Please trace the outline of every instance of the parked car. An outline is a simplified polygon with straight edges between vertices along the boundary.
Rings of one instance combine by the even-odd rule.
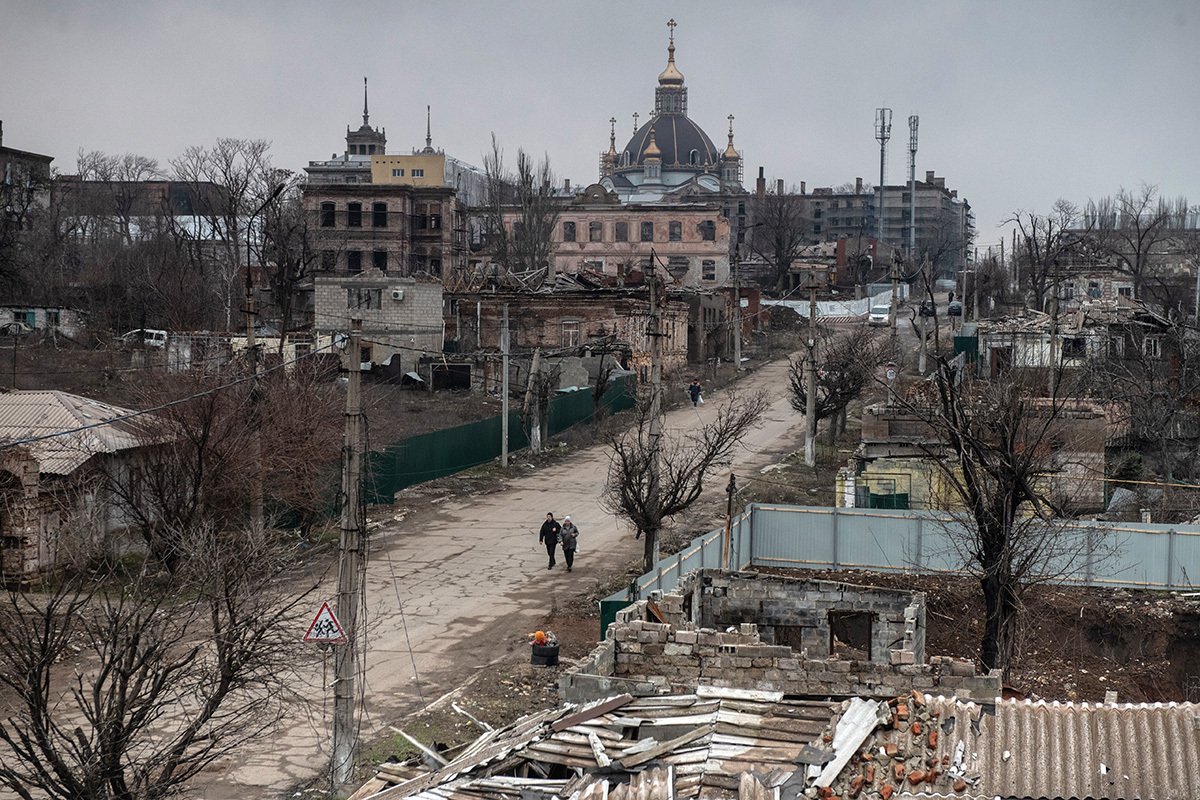
[[[932,317],[936,316],[936,311],[933,302],[929,300],[923,300],[920,304],[918,312],[919,316],[924,317]]]
[[[887,326],[890,321],[890,306],[884,305],[879,306],[872,306],[870,309],[867,322],[869,326]]]
[[[25,322],[17,321],[10,321],[0,325],[0,336],[5,336],[14,337],[25,336],[33,332],[33,328]]]
[[[955,317],[961,317],[963,314],[963,306],[960,301],[954,300],[949,303],[947,310],[948,316]]]
[[[128,346],[136,346],[162,348],[166,346],[168,333],[164,330],[156,329],[135,329],[118,337],[118,341]]]

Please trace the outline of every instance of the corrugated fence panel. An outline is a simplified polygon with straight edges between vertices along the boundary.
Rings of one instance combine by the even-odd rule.
[[[966,572],[968,535],[959,521],[949,515],[923,512],[752,504],[732,522],[731,567],[766,566],[823,569],[851,568],[877,571]],[[1078,522],[1056,532],[1058,553],[1051,563],[1047,574],[1057,574],[1054,582],[1131,588],[1192,589],[1200,582],[1200,527],[1143,523]],[[672,589],[683,574],[700,567],[713,568],[720,566],[723,530],[718,529],[693,540],[678,558],[664,559],[661,582],[658,569],[639,580],[644,592],[657,588]],[[625,598],[623,590],[609,599]]]

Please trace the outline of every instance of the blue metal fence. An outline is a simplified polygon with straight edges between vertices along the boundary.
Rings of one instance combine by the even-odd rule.
[[[759,566],[823,569],[856,569],[886,572],[966,572],[967,560],[962,551],[963,532],[955,518],[934,512],[751,504],[733,521],[730,566],[736,569]],[[1082,521],[1065,524],[1059,532],[1058,563],[1049,565],[1049,573],[1061,573],[1054,582],[1065,584],[1173,590],[1195,589],[1200,578],[1200,526]],[[664,559],[656,569],[635,581],[639,597],[653,590],[670,591],[689,570],[720,565],[723,529],[717,529],[695,539],[685,550]],[[629,592],[620,591],[608,599],[625,599]]]

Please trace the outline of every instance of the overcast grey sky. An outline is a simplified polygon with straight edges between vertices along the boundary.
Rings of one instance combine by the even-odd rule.
[[[59,171],[71,172],[79,148],[138,153],[166,161],[190,144],[209,144],[221,136],[269,139],[277,165],[294,169],[343,149],[346,124],[360,124],[362,76],[371,78],[371,123],[385,126],[393,153],[423,145],[426,103],[432,105],[434,144],[477,165],[493,130],[506,148],[549,153],[555,172],[580,184],[596,180],[598,154],[607,146],[608,118],[618,118],[618,147],[632,130],[631,113],[651,111],[656,76],[665,64],[666,18],[676,18],[677,60],[689,88],[689,113],[721,147],[731,112],[750,186],[760,164],[769,176],[813,187],[878,176],[878,147],[873,138],[874,109],[885,104],[895,111],[888,180],[899,183],[906,174],[907,116],[921,115],[917,174],[933,169],[976,208],[980,246],[999,239],[998,223],[1015,208],[1046,210],[1059,195],[1080,201],[1144,182],[1200,203],[1200,2],[802,2],[363,2],[108,2],[0,0],[0,110],[6,145],[53,155]]]

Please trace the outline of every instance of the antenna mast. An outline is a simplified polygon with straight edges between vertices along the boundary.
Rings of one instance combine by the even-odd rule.
[[[884,231],[884,195],[886,180],[886,147],[891,135],[891,126],[892,110],[888,108],[876,108],[875,138],[880,143],[881,155],[880,165],[879,196],[877,214],[877,232],[876,257],[879,257],[879,246],[883,243]]]
[[[909,220],[908,243],[908,255],[910,262],[915,258],[915,233],[916,223],[915,212],[916,206],[915,163],[918,146],[918,132],[919,116],[910,114],[908,121],[910,131],[909,154]]]

